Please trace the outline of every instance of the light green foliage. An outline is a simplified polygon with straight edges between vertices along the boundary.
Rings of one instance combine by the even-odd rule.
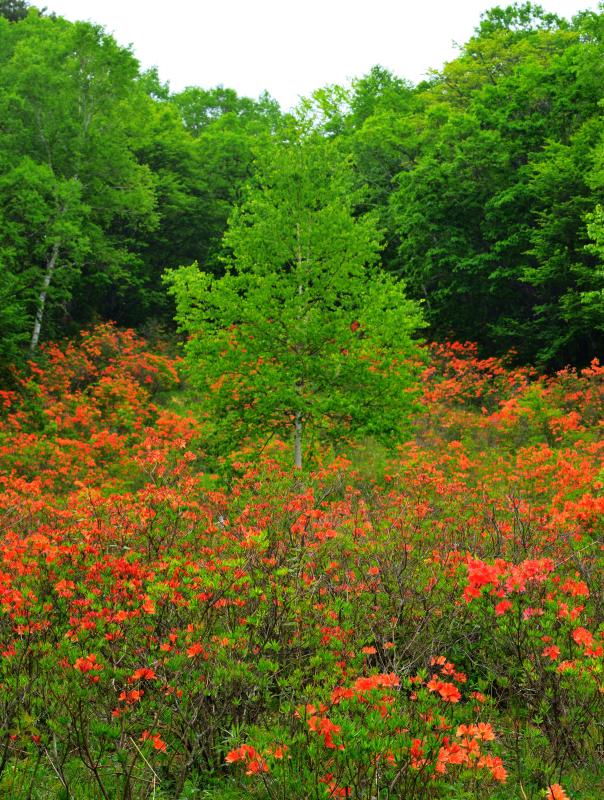
[[[218,120],[226,118],[231,121],[238,120],[246,124],[260,123],[260,127],[266,127],[265,123],[270,120],[274,125],[279,122],[281,115],[278,104],[266,92],[257,100],[240,96],[232,89],[219,86],[209,90],[205,90],[198,87],[189,87],[171,97],[171,101],[178,109],[185,127],[195,138],[199,136]]]
[[[288,142],[274,145],[259,156],[258,177],[241,208],[233,216],[224,242],[231,253],[222,279],[201,271],[196,265],[169,273],[168,280],[176,300],[178,324],[191,336],[186,348],[191,379],[202,390],[211,419],[216,425],[218,438],[232,445],[243,443],[247,437],[293,436],[296,425],[319,439],[341,439],[352,433],[396,437],[404,426],[411,404],[412,367],[406,361],[418,354],[411,335],[422,325],[418,305],[406,299],[402,284],[375,269],[381,238],[372,216],[353,217],[355,199],[350,168],[333,143],[313,131],[300,136],[294,131]]]

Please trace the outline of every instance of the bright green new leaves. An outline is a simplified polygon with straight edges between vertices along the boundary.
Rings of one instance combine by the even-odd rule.
[[[224,241],[231,254],[224,277],[218,278],[200,271],[196,265],[168,273],[168,280],[176,300],[178,324],[191,336],[186,349],[191,380],[201,389],[221,447],[240,445],[249,438],[261,442],[276,436],[295,438],[297,466],[301,463],[302,435],[332,440],[354,434],[396,437],[403,428],[410,408],[413,368],[408,361],[418,355],[412,336],[421,325],[420,308],[405,297],[403,286],[374,268],[380,249],[380,236],[372,215],[355,218],[351,171],[334,144],[315,133],[271,148],[259,159],[257,183],[249,190],[246,202],[233,216]]]

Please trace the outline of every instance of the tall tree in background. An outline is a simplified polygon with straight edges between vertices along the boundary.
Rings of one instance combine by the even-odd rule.
[[[191,87],[171,97],[171,101],[179,111],[186,131],[194,137],[195,187],[197,221],[192,226],[195,231],[196,252],[189,246],[189,258],[204,264],[204,268],[219,272],[221,268],[219,258],[222,239],[232,208],[242,202],[244,186],[254,173],[254,153],[263,142],[268,143],[281,123],[281,114],[278,104],[266,93],[256,100],[238,95],[234,90],[221,87],[208,90]],[[164,261],[164,266],[176,265],[173,252],[169,261]]]
[[[358,186],[363,188],[365,195],[363,210],[372,210],[379,214],[380,225],[386,235],[381,258],[382,265],[389,270],[397,269],[399,239],[396,224],[389,201],[390,196],[398,187],[397,176],[412,166],[419,151],[418,119],[422,110],[423,102],[421,95],[408,83],[381,67],[376,66],[365,76],[353,82],[346,136],[350,150],[353,155]]]
[[[585,12],[570,23],[527,3],[488,11],[474,37],[464,46],[460,55],[418,91],[424,96],[425,110],[420,121],[420,145],[415,162],[399,173],[399,189],[391,195],[391,208],[400,241],[398,269],[416,295],[426,297],[427,316],[435,336],[478,340],[488,352],[516,347],[521,358],[552,366],[585,362],[597,355],[602,345],[602,335],[594,330],[581,298],[599,290],[601,283],[588,242],[586,216],[600,199],[591,176],[596,146],[602,131],[601,97],[604,91],[604,15]]]
[[[151,168],[157,202],[158,226],[146,235],[144,248],[141,252],[147,285],[142,303],[132,307],[127,322],[138,324],[150,315],[169,320],[174,312],[159,278],[164,269],[195,261],[203,264],[205,270],[220,273],[222,266],[220,260],[221,243],[232,208],[242,200],[244,186],[253,174],[254,148],[271,137],[282,117],[278,105],[266,95],[256,100],[238,96],[235,91],[221,87],[209,90],[192,87],[173,95],[163,93],[160,86],[152,82],[148,73],[144,78],[147,89],[154,98],[136,152],[139,159]]]
[[[77,294],[77,306],[86,308],[91,299],[117,291],[127,292],[136,281],[136,254],[132,246],[139,232],[155,224],[153,186],[150,172],[133,155],[132,141],[137,125],[143,126],[145,94],[136,92],[138,64],[130,52],[120,47],[97,26],[30,14],[14,26],[1,19],[2,48],[0,54],[0,160],[3,188],[0,194],[0,215],[5,223],[0,242],[0,259],[22,288],[26,311],[31,321],[30,350],[37,348],[43,325],[50,321],[49,331],[58,315],[67,313],[71,299]]]
[[[418,305],[406,299],[402,285],[375,268],[381,238],[373,216],[354,217],[353,174],[334,143],[315,133],[291,132],[288,143],[275,144],[259,156],[259,174],[241,208],[233,216],[224,241],[231,253],[222,279],[200,271],[196,265],[167,274],[177,305],[177,322],[189,335],[187,359],[191,380],[203,393],[210,419],[215,424],[218,446],[224,454],[248,440],[267,440],[278,434],[293,441],[295,467],[302,467],[303,442],[309,438],[336,439],[354,433],[396,438],[404,426],[411,405],[410,390],[413,369],[408,360],[418,355],[412,336],[422,324]]]

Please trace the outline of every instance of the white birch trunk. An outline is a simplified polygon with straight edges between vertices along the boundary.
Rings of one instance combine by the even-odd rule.
[[[38,302],[30,345],[30,353],[34,353],[37,348],[40,336],[48,290],[52,280],[56,268],[59,252],[59,244],[57,241],[53,246],[51,254],[47,262],[46,271],[41,291],[39,295]]]

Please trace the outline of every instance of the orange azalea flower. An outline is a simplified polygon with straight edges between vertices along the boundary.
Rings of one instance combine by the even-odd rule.
[[[332,692],[331,696],[331,700],[333,704],[339,704],[343,700],[351,699],[356,696],[354,690],[350,688],[344,687],[336,687]]]
[[[495,613],[498,617],[502,615],[512,608],[512,602],[506,599],[498,603],[495,607]]]
[[[461,694],[458,688],[454,684],[441,681],[435,674],[430,681],[426,685],[429,690],[434,692],[438,692],[445,702],[457,703],[461,698]]]
[[[144,690],[132,690],[128,692],[122,691],[119,696],[119,701],[124,702],[128,704],[132,704],[141,700],[144,694]]]
[[[255,749],[251,745],[244,744],[239,747],[228,752],[225,758],[225,763],[230,764],[241,761],[247,765],[246,775],[252,775],[261,772],[268,772],[268,766],[266,762]]]
[[[330,749],[335,749],[336,745],[333,739],[333,734],[337,734],[341,732],[341,727],[335,724],[326,716],[313,716],[308,721],[309,729],[319,734],[323,738],[324,746]],[[343,745],[339,745],[338,749],[344,750]]]
[[[561,785],[556,783],[557,784],[551,784],[546,791],[546,800],[570,800],[568,796],[565,791]]]
[[[144,601],[141,607],[144,612],[151,615],[156,613],[155,603],[149,597],[145,597]]]
[[[154,734],[146,730],[141,734],[140,740],[144,742],[148,740],[152,740],[153,748],[156,750],[163,752],[167,752],[167,747],[166,742],[162,740],[159,733]]]
[[[205,649],[201,644],[197,642],[190,646],[187,650],[187,655],[189,658],[193,658],[199,655],[205,655]]]
[[[490,741],[496,739],[495,734],[491,725],[487,723],[478,722],[477,725],[478,731],[477,736],[484,741]]]
[[[96,655],[90,654],[89,656],[77,658],[73,665],[75,669],[77,669],[83,673],[87,673],[93,671],[99,671],[103,669],[103,666],[96,661]]]
[[[140,668],[131,675],[128,680],[131,683],[140,680],[151,680],[157,677],[156,673],[152,669],[146,668]]]
[[[574,640],[577,644],[581,644],[587,647],[591,647],[593,643],[593,636],[590,631],[583,627],[579,627],[574,630],[572,635]]]

